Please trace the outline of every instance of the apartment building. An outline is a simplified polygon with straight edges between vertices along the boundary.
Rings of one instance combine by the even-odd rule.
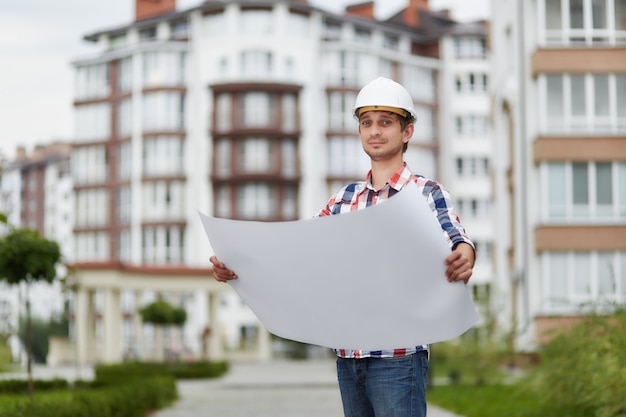
[[[503,306],[510,311],[519,349],[532,349],[545,340],[547,330],[570,322],[591,309],[609,310],[611,303],[625,304],[626,298],[626,0],[538,0],[533,2],[504,0],[492,3],[493,10],[492,33],[494,68],[492,88],[496,155],[494,161],[498,232],[505,244],[498,247],[497,263],[507,274],[499,280],[509,295]]]
[[[46,145],[37,145],[29,156],[24,148],[18,148],[15,161],[2,161],[2,173],[0,179],[0,212],[6,214],[9,226],[36,229],[41,235],[58,243],[67,263],[72,261],[73,245],[72,225],[73,211],[73,202],[72,181],[69,168],[70,146],[66,143],[57,142]],[[23,286],[19,288],[9,286],[3,282],[0,288],[0,304],[2,308],[3,325],[1,331],[16,330],[24,298],[28,296],[31,300],[31,310],[34,317],[48,318],[51,313],[60,314],[63,310],[63,301],[60,284],[34,283],[27,289]],[[0,233],[5,234],[8,230],[3,224]],[[66,271],[59,265],[59,275],[63,275]]]
[[[159,296],[186,307],[189,319],[181,340],[194,356],[219,357],[245,343],[251,334],[263,355],[269,355],[269,337],[234,293],[211,279],[208,259],[212,251],[200,224],[197,209],[212,216],[241,220],[286,221],[312,217],[325,203],[329,194],[347,182],[363,178],[369,167],[359,141],[351,107],[361,86],[377,76],[391,77],[404,84],[413,96],[419,121],[405,158],[412,169],[426,176],[450,178],[457,189],[463,190],[462,175],[443,176],[444,160],[464,158],[465,130],[456,131],[444,148],[440,147],[442,120],[480,124],[486,108],[482,98],[476,116],[461,108],[444,117],[440,102],[440,37],[449,35],[449,42],[479,42],[475,83],[485,86],[484,26],[446,35],[457,24],[444,13],[430,12],[427,0],[410,0],[405,8],[383,22],[374,18],[374,1],[347,7],[344,14],[330,13],[301,1],[207,1],[187,10],[177,11],[175,1],[136,0],[134,22],[94,32],[84,37],[94,44],[94,54],[75,60],[75,131],[71,161],[75,204],[73,264],[76,268],[75,327],[77,354],[81,362],[120,360],[124,353],[139,347],[143,357],[157,354],[152,341],[155,330],[143,324],[136,309]],[[474,184],[476,191],[462,195],[469,214],[489,197],[481,181]],[[479,283],[486,284],[491,271],[481,267]],[[488,233],[480,237],[481,245],[490,245]],[[475,158],[488,158],[488,152],[480,150]],[[477,139],[482,150],[487,139]],[[488,169],[488,163],[479,162],[480,169]]]
[[[440,113],[440,179],[450,191],[454,199],[457,211],[476,246],[477,257],[471,282],[474,299],[484,321],[493,309],[491,294],[494,290],[496,267],[493,254],[497,239],[493,220],[492,165],[494,140],[490,123],[491,101],[490,94],[491,56],[488,46],[488,22],[481,22],[457,24],[446,30],[440,39],[440,52],[442,64],[440,74],[441,107],[446,110]]]

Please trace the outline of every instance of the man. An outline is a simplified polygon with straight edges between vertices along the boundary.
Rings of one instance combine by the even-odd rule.
[[[437,219],[452,250],[445,260],[447,281],[467,283],[471,276],[475,257],[474,248],[452,207],[449,194],[438,182],[413,174],[403,160],[403,155],[414,132],[415,115],[411,96],[404,87],[392,80],[380,77],[362,87],[355,102],[354,114],[359,123],[359,133],[363,149],[371,159],[371,169],[364,181],[349,184],[334,194],[317,216],[334,215],[365,208],[380,203],[391,197],[410,182],[415,182]],[[428,345],[373,351],[337,349],[337,371],[345,417],[426,417],[426,401],[425,396],[428,368]],[[236,274],[212,255],[211,260],[214,267],[214,276],[219,281],[225,282],[237,278]]]

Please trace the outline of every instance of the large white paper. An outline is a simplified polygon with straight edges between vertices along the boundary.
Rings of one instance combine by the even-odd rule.
[[[400,192],[386,201],[366,209],[332,216],[289,222],[262,222],[229,220],[200,215],[206,232],[216,256],[239,276],[230,284],[270,332],[284,338],[334,348],[374,350],[400,348],[449,340],[462,334],[477,321],[477,313],[464,283],[450,283],[446,281],[444,259],[451,252],[438,222],[414,183],[410,183]]]

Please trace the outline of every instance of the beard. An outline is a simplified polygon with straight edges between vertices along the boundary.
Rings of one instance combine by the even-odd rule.
[[[366,143],[363,147],[364,152],[374,161],[380,161],[394,158],[403,153],[404,144],[402,141],[397,145],[390,145],[388,141],[381,146],[375,147],[370,146]]]

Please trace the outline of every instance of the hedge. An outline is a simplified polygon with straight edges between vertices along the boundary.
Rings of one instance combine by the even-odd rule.
[[[107,384],[119,381],[126,381],[130,379],[143,378],[150,378],[156,375],[168,375],[176,379],[216,378],[222,376],[228,371],[229,367],[228,363],[223,361],[217,362],[203,361],[201,362],[174,362],[170,363],[152,362],[135,362],[119,364],[103,365],[97,365],[95,368],[95,380],[102,384]]]

